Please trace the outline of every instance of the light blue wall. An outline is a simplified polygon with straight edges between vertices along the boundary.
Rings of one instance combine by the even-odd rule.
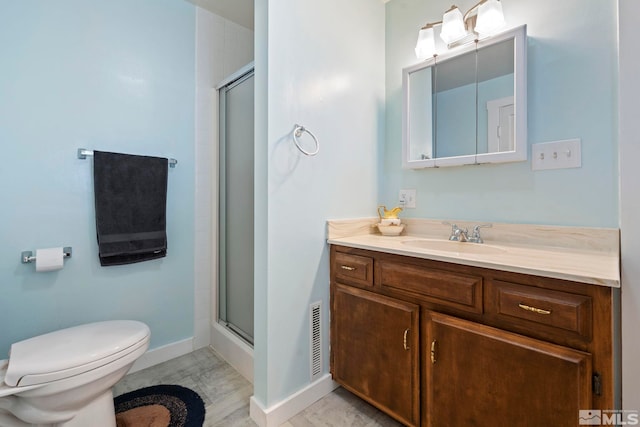
[[[310,384],[310,342],[309,305],[317,301],[322,303],[323,372],[327,375],[329,366],[329,256],[326,234],[326,219],[371,216],[378,202],[376,185],[378,144],[385,137],[382,126],[384,119],[384,4],[369,0],[319,0],[309,1],[289,0],[273,1],[261,0],[256,2],[256,143],[256,246],[254,399],[268,409]],[[318,138],[321,148],[315,157],[306,157],[296,149],[291,135],[296,122],[310,129]],[[306,134],[301,140],[310,149],[311,140]]]
[[[11,342],[63,327],[106,319],[139,319],[152,327],[151,348],[193,336],[194,146],[194,40],[195,29],[194,6],[182,0],[35,0],[0,2],[0,138],[2,166],[0,170],[0,199],[4,208],[0,212],[0,359],[6,356]],[[80,147],[178,158],[178,167],[169,171],[167,218],[168,256],[164,259],[118,267],[100,268],[97,255],[93,199],[92,160],[78,160],[75,151]],[[73,247],[73,255],[58,272],[36,273],[34,266],[19,263],[20,251],[67,245]]]
[[[528,41],[528,143],[534,143],[574,138],[582,138],[582,168],[533,172],[529,161],[518,163],[415,170],[401,170],[401,69],[417,62],[413,51],[419,29],[425,22],[439,20],[452,3],[448,0],[394,0],[386,4],[386,140],[379,180],[380,202],[389,205],[397,204],[398,189],[417,188],[417,209],[403,212],[407,217],[446,218],[479,221],[618,227],[617,114],[617,45],[616,2],[607,1],[503,0],[503,9],[509,27],[527,24]],[[471,0],[466,0],[457,4],[464,12],[476,2]]]

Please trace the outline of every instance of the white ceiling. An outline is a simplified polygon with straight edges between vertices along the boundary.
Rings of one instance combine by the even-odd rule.
[[[222,17],[252,30],[254,29],[254,0],[186,0],[194,4],[212,12]]]
[[[254,0],[186,0],[192,3],[223,17],[242,26],[254,30]],[[392,0],[381,0],[386,3]]]

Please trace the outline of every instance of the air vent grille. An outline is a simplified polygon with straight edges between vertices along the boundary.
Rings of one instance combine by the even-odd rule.
[[[322,344],[321,321],[321,302],[317,302],[310,305],[310,334],[311,338],[310,343],[311,347],[310,352],[311,357],[310,370],[311,381],[317,380],[322,372]]]

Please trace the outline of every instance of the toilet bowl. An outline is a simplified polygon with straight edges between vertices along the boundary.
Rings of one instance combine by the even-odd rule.
[[[0,426],[7,427],[42,426],[71,427],[86,427],[91,426],[116,427],[112,390],[113,385],[127,373],[133,364],[148,348],[150,333],[148,326],[138,321],[118,320],[87,324],[57,331],[15,343],[11,347],[9,359],[0,361]]]

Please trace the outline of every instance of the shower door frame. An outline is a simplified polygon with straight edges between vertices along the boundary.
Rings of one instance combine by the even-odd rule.
[[[253,337],[249,335],[239,327],[228,321],[227,310],[227,293],[226,286],[227,280],[226,255],[227,251],[226,210],[226,142],[226,92],[241,84],[247,80],[254,77],[254,62],[248,64],[218,84],[215,88],[218,94],[218,114],[219,126],[218,181],[218,251],[217,262],[218,266],[217,307],[217,322],[222,325],[249,345],[253,347]]]

